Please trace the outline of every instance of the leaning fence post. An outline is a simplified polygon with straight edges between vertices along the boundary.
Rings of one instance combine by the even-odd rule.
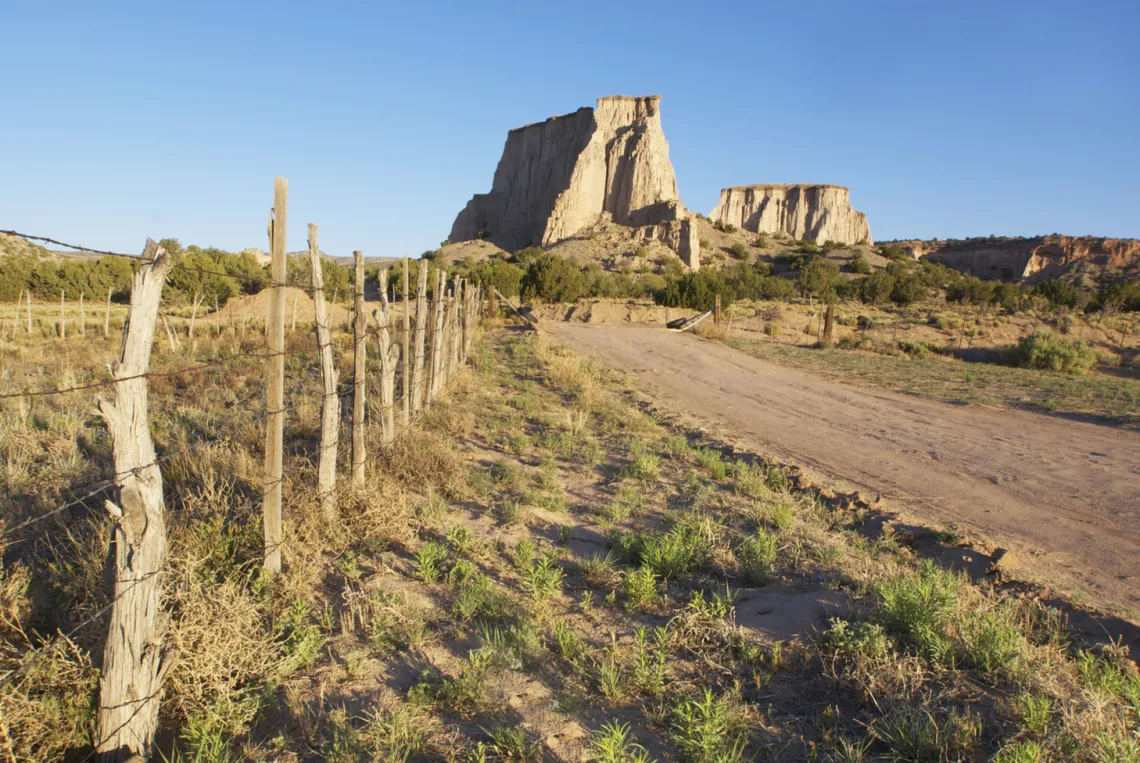
[[[429,269],[426,261],[420,260],[418,267],[417,280],[416,315],[414,360],[412,370],[412,405],[413,411],[419,411],[423,405],[425,396],[424,379],[425,344],[427,321],[427,306],[426,295]]]
[[[366,371],[366,312],[364,306],[364,269],[362,251],[354,251],[355,272],[354,301],[355,326],[354,361],[354,392],[352,446],[352,485],[357,486],[363,485],[365,476],[365,444],[364,431]]]
[[[335,518],[336,506],[334,498],[336,481],[336,461],[339,438],[340,402],[337,390],[337,373],[334,363],[331,339],[331,329],[326,302],[318,241],[318,226],[310,223],[308,240],[314,303],[315,329],[320,359],[323,387],[320,446],[318,461],[318,497],[324,515],[329,519]]]
[[[270,357],[267,372],[267,410],[264,489],[262,503],[264,543],[264,570],[275,575],[281,571],[283,534],[281,508],[282,500],[284,403],[284,284],[286,277],[287,179],[276,177],[274,183],[274,205],[269,224],[271,259],[271,277],[274,283],[270,288],[267,315],[267,334]]]
[[[106,501],[105,506],[113,518],[113,595],[107,641],[104,648],[97,722],[98,749],[104,761],[121,762],[134,755],[149,759],[157,727],[163,680],[169,667],[162,645],[170,617],[161,612],[161,573],[166,554],[163,487],[147,416],[147,382],[145,375],[149,365],[162,289],[174,261],[152,240],[148,240],[143,258],[150,261],[134,275],[129,318],[118,363],[112,372],[116,380],[114,402],[99,399],[99,410],[111,434],[119,504]]]
[[[410,380],[410,304],[409,289],[408,258],[406,252],[403,256],[403,266],[402,270],[403,280],[403,324],[402,361],[403,424],[405,428],[409,425],[411,405]]]

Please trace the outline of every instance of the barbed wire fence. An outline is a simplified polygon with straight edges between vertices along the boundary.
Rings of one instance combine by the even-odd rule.
[[[203,435],[157,454],[149,421],[146,391],[150,378],[180,378],[223,369],[242,360],[265,363],[264,411],[242,426],[266,424],[264,472],[256,499],[263,505],[263,567],[269,576],[280,572],[282,555],[283,423],[292,406],[284,401],[286,357],[317,358],[322,381],[321,443],[317,449],[319,508],[335,513],[337,498],[362,483],[368,458],[364,429],[379,425],[382,447],[392,446],[401,428],[413,427],[469,358],[482,308],[483,289],[455,275],[449,286],[445,269],[420,262],[415,294],[408,292],[405,257],[402,326],[387,295],[387,269],[380,270],[380,302],[365,302],[361,254],[356,254],[356,279],[352,313],[353,379],[341,384],[333,355],[336,345],[322,277],[316,225],[308,226],[312,285],[288,284],[285,278],[286,181],[277,177],[269,230],[272,275],[266,287],[265,350],[244,349],[245,318],[240,332],[230,323],[237,346],[216,352],[213,358],[161,369],[149,367],[158,323],[162,321],[172,353],[182,348],[161,307],[162,290],[170,273],[178,268],[219,276],[226,273],[186,266],[149,239],[141,256],[68,244],[54,238],[4,230],[0,233],[104,256],[130,258],[136,265],[118,362],[111,367],[111,378],[60,387],[2,392],[0,400],[33,399],[96,391],[113,393],[113,399],[99,399],[99,410],[111,435],[114,467],[110,476],[70,488],[70,495],[57,505],[0,530],[0,549],[42,534],[77,510],[90,514],[103,507],[112,520],[113,594],[107,604],[53,639],[69,640],[82,630],[108,618],[98,710],[95,754],[126,752],[149,757],[157,727],[159,697],[170,662],[162,647],[166,617],[161,612],[161,577],[167,558],[162,466],[218,441]],[[285,338],[285,288],[297,288],[314,298],[314,346],[287,350]],[[0,676],[0,692],[27,678],[30,669],[49,652],[47,640],[37,647],[29,641],[25,659]],[[352,482],[338,484],[342,425],[350,408]],[[371,343],[381,368],[370,377],[367,363]],[[369,417],[369,389],[378,385],[380,401]],[[27,327],[31,334],[31,290],[27,290]],[[198,298],[187,334],[193,342]],[[221,335],[221,318],[215,305],[214,320]]]

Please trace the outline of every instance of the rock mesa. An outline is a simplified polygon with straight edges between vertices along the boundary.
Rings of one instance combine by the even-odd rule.
[[[699,267],[699,240],[696,222],[678,199],[676,181],[660,119],[660,96],[599,98],[595,108],[584,107],[573,113],[510,130],[489,193],[475,195],[457,217],[449,234],[452,242],[485,238],[510,251],[530,245],[547,246],[572,236],[607,216],[615,223],[635,227],[642,238],[657,238],[675,250],[692,269]]]
[[[830,240],[842,244],[871,243],[871,235],[866,216],[851,207],[848,188],[834,185],[783,184],[758,184],[723,189],[716,205],[710,214],[710,219],[757,233],[785,233],[796,239],[823,242]]]

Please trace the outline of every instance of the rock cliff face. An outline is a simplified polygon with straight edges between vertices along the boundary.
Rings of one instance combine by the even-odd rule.
[[[722,189],[719,201],[710,214],[710,218],[758,233],[784,232],[796,239],[823,242],[830,240],[844,244],[871,243],[871,233],[865,215],[851,208],[848,188],[833,185],[757,184]]]
[[[1140,269],[1140,240],[1050,235],[1023,239],[982,238],[957,241],[904,241],[894,245],[899,246],[916,259],[925,258],[982,278],[1003,280],[1033,284],[1056,277],[1071,280],[1085,279],[1095,283],[1106,282],[1123,277],[1135,277]]]
[[[454,242],[486,237],[508,251],[531,245],[546,246],[576,234],[606,214],[616,223],[646,229],[638,232],[667,242],[694,270],[699,264],[699,240],[691,216],[677,200],[676,182],[660,120],[659,96],[638,97],[612,96],[598,99],[595,109],[583,108],[576,112],[510,131],[489,193],[474,196],[454,222],[449,239]]]

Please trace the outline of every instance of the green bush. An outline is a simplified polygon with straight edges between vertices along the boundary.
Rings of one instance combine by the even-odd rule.
[[[1064,338],[1052,332],[1039,332],[1022,338],[1017,345],[1010,350],[1009,357],[1012,364],[1025,368],[1031,368],[1076,374],[1084,374],[1097,363],[1097,353],[1082,340]]]
[[[729,253],[737,260],[747,260],[749,254],[748,249],[744,244],[737,242],[732,245],[729,249]]]
[[[496,259],[490,259],[481,263],[471,270],[469,274],[472,280],[487,291],[494,285],[506,298],[513,298],[519,296],[524,273],[522,269],[505,261]]]
[[[851,272],[861,274],[870,274],[872,271],[872,267],[869,261],[861,255],[858,255],[849,261],[849,265]]]
[[[760,233],[754,241],[752,246],[762,249],[766,249],[768,244],[768,239],[766,233]]]
[[[733,300],[734,290],[729,288],[723,274],[715,271],[700,270],[683,274],[677,279],[668,284],[661,293],[658,302],[664,306],[685,308],[704,311],[713,308],[717,294],[721,295],[722,309],[727,308]]]
[[[576,301],[584,293],[585,279],[582,272],[574,263],[567,261],[552,253],[544,253],[531,263],[521,281],[522,300],[529,301],[536,299],[553,303]]]
[[[798,284],[801,291],[805,296],[810,295],[820,296],[827,293],[839,276],[839,268],[838,264],[820,257],[813,257],[805,263],[799,273]]]

